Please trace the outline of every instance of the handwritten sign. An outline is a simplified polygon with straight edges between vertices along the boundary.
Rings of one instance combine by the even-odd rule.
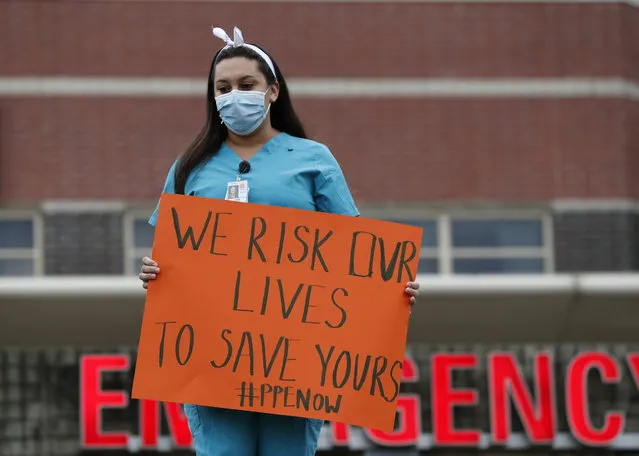
[[[410,308],[405,283],[416,278],[422,228],[375,220],[203,198],[162,194],[152,256],[159,264],[162,273],[149,285],[143,319],[132,397],[332,420],[388,431],[392,431],[399,392]]]

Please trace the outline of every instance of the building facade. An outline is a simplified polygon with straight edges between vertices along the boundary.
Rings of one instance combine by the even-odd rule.
[[[353,193],[365,216],[402,218],[425,227],[424,273],[627,271],[639,269],[637,221],[639,122],[637,100],[639,12],[632,2],[447,3],[415,2],[269,2],[261,6],[250,2],[93,2],[83,6],[71,1],[7,2],[1,4],[7,56],[0,65],[2,112],[2,160],[0,168],[0,197],[5,241],[2,246],[2,274],[124,274],[138,269],[135,260],[150,247],[149,232],[143,223],[156,201],[169,167],[203,125],[205,79],[209,63],[220,44],[210,33],[211,21],[229,28],[237,24],[275,56],[289,81],[297,107],[312,137],[327,144],[342,164]]]
[[[206,77],[211,59],[221,44],[210,32],[210,26],[241,27],[247,41],[259,43],[274,56],[288,80],[294,102],[311,137],[328,145],[342,166],[362,216],[415,224],[425,229],[418,272],[427,289],[423,310],[416,310],[407,353],[416,370],[404,374],[405,411],[394,436],[327,424],[320,447],[331,454],[417,454],[446,448],[432,422],[448,415],[433,403],[433,359],[463,353],[472,358],[451,382],[477,391],[477,406],[454,411],[455,426],[474,431],[451,442],[460,455],[477,447],[492,451],[592,451],[599,444],[579,432],[606,429],[605,411],[624,413],[623,434],[613,427],[601,442],[615,451],[638,451],[636,345],[639,341],[636,281],[639,268],[639,7],[635,1],[373,1],[138,1],[8,0],[0,3],[0,130],[0,456],[66,456],[101,451],[108,455],[142,450],[188,454],[190,442],[178,410],[130,401],[117,393],[130,388],[143,295],[135,282],[141,258],[150,252],[154,234],[147,222],[160,194],[167,170],[204,124]],[[513,398],[513,436],[499,441],[502,426],[491,413],[502,386],[488,385],[492,353],[510,353],[542,408],[526,416],[526,395]],[[580,425],[584,409],[570,414],[567,399],[581,382],[567,379],[568,366],[580,356],[587,356],[590,424]],[[115,391],[111,407],[98,414],[100,399],[87,399],[98,388]],[[99,386],[90,371],[106,358],[113,365],[102,373]],[[552,381],[553,398],[545,400],[534,387]],[[597,378],[596,370],[609,369],[609,386]],[[544,363],[549,361],[552,378],[543,376]]]

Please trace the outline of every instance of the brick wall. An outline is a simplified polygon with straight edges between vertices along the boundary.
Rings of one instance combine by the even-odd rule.
[[[385,78],[389,88],[398,83],[394,78],[540,78],[547,81],[568,77],[621,79],[636,84],[639,80],[639,7],[621,3],[289,2],[155,2],[42,0],[38,1],[8,0],[0,2],[0,41],[6,54],[0,61],[0,78],[32,76],[121,77],[184,77],[205,79],[211,57],[221,45],[209,32],[213,23],[229,30],[239,24],[249,41],[256,41],[272,52],[288,78]],[[343,166],[357,203],[406,202],[433,204],[511,203],[523,206],[559,199],[639,199],[639,101],[622,95],[582,97],[525,96],[341,98],[329,95],[318,98],[295,97],[296,105],[312,137],[329,145]],[[0,96],[0,204],[37,205],[43,199],[118,200],[155,203],[170,163],[182,152],[204,122],[204,97]],[[608,213],[585,211],[556,213],[555,230],[557,270],[639,270],[637,215],[628,210]],[[49,273],[120,273],[122,261],[121,214],[47,215],[46,241]],[[102,246],[92,243],[97,237],[106,240]]]
[[[243,29],[246,40],[257,42],[273,53],[287,76],[336,77],[472,77],[621,76],[639,78],[639,62],[636,58],[639,15],[636,8],[620,3],[510,3],[330,2],[155,2],[42,0],[38,1],[8,0],[0,3],[0,17],[7,18],[0,29],[0,41],[8,47],[8,55],[0,61],[0,74],[22,75],[29,74],[172,76],[205,77],[211,57],[221,45],[210,33],[210,25],[220,25],[228,31],[235,25]]]
[[[303,99],[298,102],[299,111],[314,137],[329,145],[342,165],[358,202],[403,201],[502,201],[527,202],[561,198],[631,198],[636,190],[637,180],[628,143],[625,120],[631,103],[619,100],[459,99],[396,99],[370,100]],[[4,201],[30,203],[49,198],[117,199],[156,200],[170,165],[188,144],[204,122],[204,103],[197,99],[111,99],[82,97],[45,99],[31,98],[0,100],[3,113],[3,159],[0,174],[0,196]]]
[[[238,22],[249,40],[256,40],[271,51],[289,77],[415,77],[419,78],[580,77],[613,77],[639,81],[639,8],[621,3],[484,3],[422,3],[222,2],[27,1],[11,0],[0,2],[0,42],[5,43],[6,58],[0,59],[0,76],[167,76],[205,78],[210,59],[221,43],[209,33],[212,21],[229,29]],[[572,98],[383,98],[321,99],[298,98],[295,102],[313,137],[330,145],[343,165],[358,201],[541,201],[554,198],[639,198],[638,131],[637,102],[614,97]],[[0,202],[33,203],[45,198],[155,199],[171,162],[182,152],[203,123],[204,104],[201,98],[0,97],[3,158],[0,170]]]

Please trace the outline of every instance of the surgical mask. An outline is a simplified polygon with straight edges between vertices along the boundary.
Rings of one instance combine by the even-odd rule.
[[[266,92],[233,90],[230,92],[219,96],[215,98],[217,109],[222,120],[229,130],[238,135],[248,135],[254,132],[263,123],[270,108],[270,103],[268,109],[265,106],[265,97],[270,87]]]

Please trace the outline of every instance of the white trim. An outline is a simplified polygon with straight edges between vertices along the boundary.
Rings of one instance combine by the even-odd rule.
[[[16,209],[10,208],[0,207],[0,220],[30,220],[35,216],[36,212],[30,209]]]
[[[382,218],[391,215],[394,219],[412,221],[416,220],[435,221],[443,213],[448,213],[454,217],[485,218],[493,218],[507,212],[509,218],[528,218],[532,219],[547,214],[549,208],[556,212],[569,211],[639,211],[639,200],[624,198],[561,198],[547,202],[530,205],[526,202],[502,204],[498,202],[487,204],[482,202],[424,203],[407,206],[396,202],[385,204],[363,203],[360,208],[363,217]],[[48,212],[121,211],[128,207],[133,207],[130,202],[95,200],[46,200],[40,204],[43,211]],[[8,211],[12,214],[25,214],[28,218],[34,213],[32,209],[27,209],[0,207],[0,217],[3,212]],[[155,206],[151,206],[146,202],[139,202],[133,209],[141,214],[145,211],[152,211]]]
[[[494,209],[490,208],[486,209],[480,208],[458,209],[452,208],[447,212],[451,217],[451,222],[460,221],[504,220],[533,221],[539,221],[543,216],[547,214],[547,211],[543,211],[522,209]]]
[[[35,253],[35,247],[33,248],[0,248],[0,260],[30,260],[35,261],[36,254]]]
[[[149,250],[152,248],[144,248],[136,247],[130,250],[130,260],[133,260],[146,255],[150,255],[151,251]]]
[[[120,212],[124,210],[126,206],[125,202],[121,201],[82,200],[44,200],[41,205],[43,212],[48,214],[63,213],[93,213],[116,212]]]
[[[132,247],[134,243],[134,223],[135,217],[127,212],[124,216],[122,220],[123,238],[123,244],[124,260],[123,268],[124,274],[128,276],[133,275],[134,272],[131,266],[132,260],[131,253]]]
[[[614,198],[608,199],[560,199],[554,200],[551,204],[552,209],[556,212],[591,212],[595,211],[600,212],[623,211],[639,212],[639,201],[631,199]]]
[[[583,293],[593,295],[625,294],[629,292],[633,293],[639,290],[639,274],[635,273],[618,274],[612,273],[606,274],[585,274],[580,277],[580,288]],[[639,301],[635,304],[639,305]]]
[[[553,216],[547,212],[542,215],[542,242],[544,253],[545,262],[544,263],[544,272],[548,274],[555,272],[555,250],[554,227],[554,221]]]
[[[526,3],[557,4],[570,3],[591,3],[614,4],[618,3],[639,6],[639,0],[393,0],[393,3],[454,3],[497,4]],[[387,2],[389,0],[258,0],[262,3],[370,3],[374,4]],[[229,0],[126,0],[130,3],[134,2],[141,3],[228,3]],[[256,0],[232,0],[235,2],[241,2],[254,3]],[[98,0],[105,3],[112,2],[119,2],[122,0]],[[96,1],[94,0],[83,0],[86,1]]]
[[[639,83],[617,78],[484,78],[416,79],[402,78],[291,78],[289,84],[290,90],[294,95],[308,98],[349,97],[391,98],[404,97],[485,97],[576,98],[593,97],[639,99]],[[205,95],[206,81],[202,78],[104,77],[0,77],[0,96],[117,96],[140,97],[200,97]]]
[[[416,278],[421,285],[420,295],[426,296],[439,295],[511,295],[516,296],[536,294],[542,295],[555,294],[564,295],[568,294],[595,295],[639,295],[639,273],[620,274],[558,274],[536,275],[500,275],[447,276],[427,274],[421,274]],[[59,277],[40,277],[34,278],[14,277],[0,278],[0,298],[11,297],[27,298],[92,297],[143,297],[145,293],[136,277],[110,276],[97,276],[91,277],[61,276]]]
[[[400,97],[404,96],[435,97],[530,97],[534,98],[545,97],[606,97],[639,99],[639,84],[614,78],[589,78],[505,79],[494,78],[486,79],[366,79],[310,79],[304,80],[293,80],[291,86],[292,94],[298,92],[308,97],[333,95],[353,97]]]
[[[150,255],[151,253],[151,248],[145,248],[134,246],[134,228],[136,220],[148,220],[153,211],[151,208],[138,208],[127,211],[123,218],[123,231],[124,271],[125,275],[130,276],[138,273],[139,271],[132,268],[132,261],[138,258],[142,252],[141,256]]]
[[[546,261],[546,252],[544,246],[542,245],[537,247],[483,247],[479,248],[457,247],[453,247],[451,255],[455,259],[541,259]]]
[[[438,228],[438,244],[440,257],[439,258],[439,264],[440,274],[447,276],[451,275],[453,272],[452,245],[451,218],[450,214],[443,214],[439,217]]]
[[[436,219],[443,214],[449,214],[455,216],[460,214],[464,216],[470,213],[498,213],[507,213],[512,216],[519,214],[523,217],[538,217],[549,213],[549,201],[532,203],[528,202],[473,201],[451,200],[449,201],[427,201],[407,203],[398,201],[381,203],[362,202],[359,206],[362,217],[373,218],[385,218],[390,217],[395,220]]]
[[[436,247],[425,247],[421,246],[419,258],[427,258],[438,259],[439,257],[439,249]]]

